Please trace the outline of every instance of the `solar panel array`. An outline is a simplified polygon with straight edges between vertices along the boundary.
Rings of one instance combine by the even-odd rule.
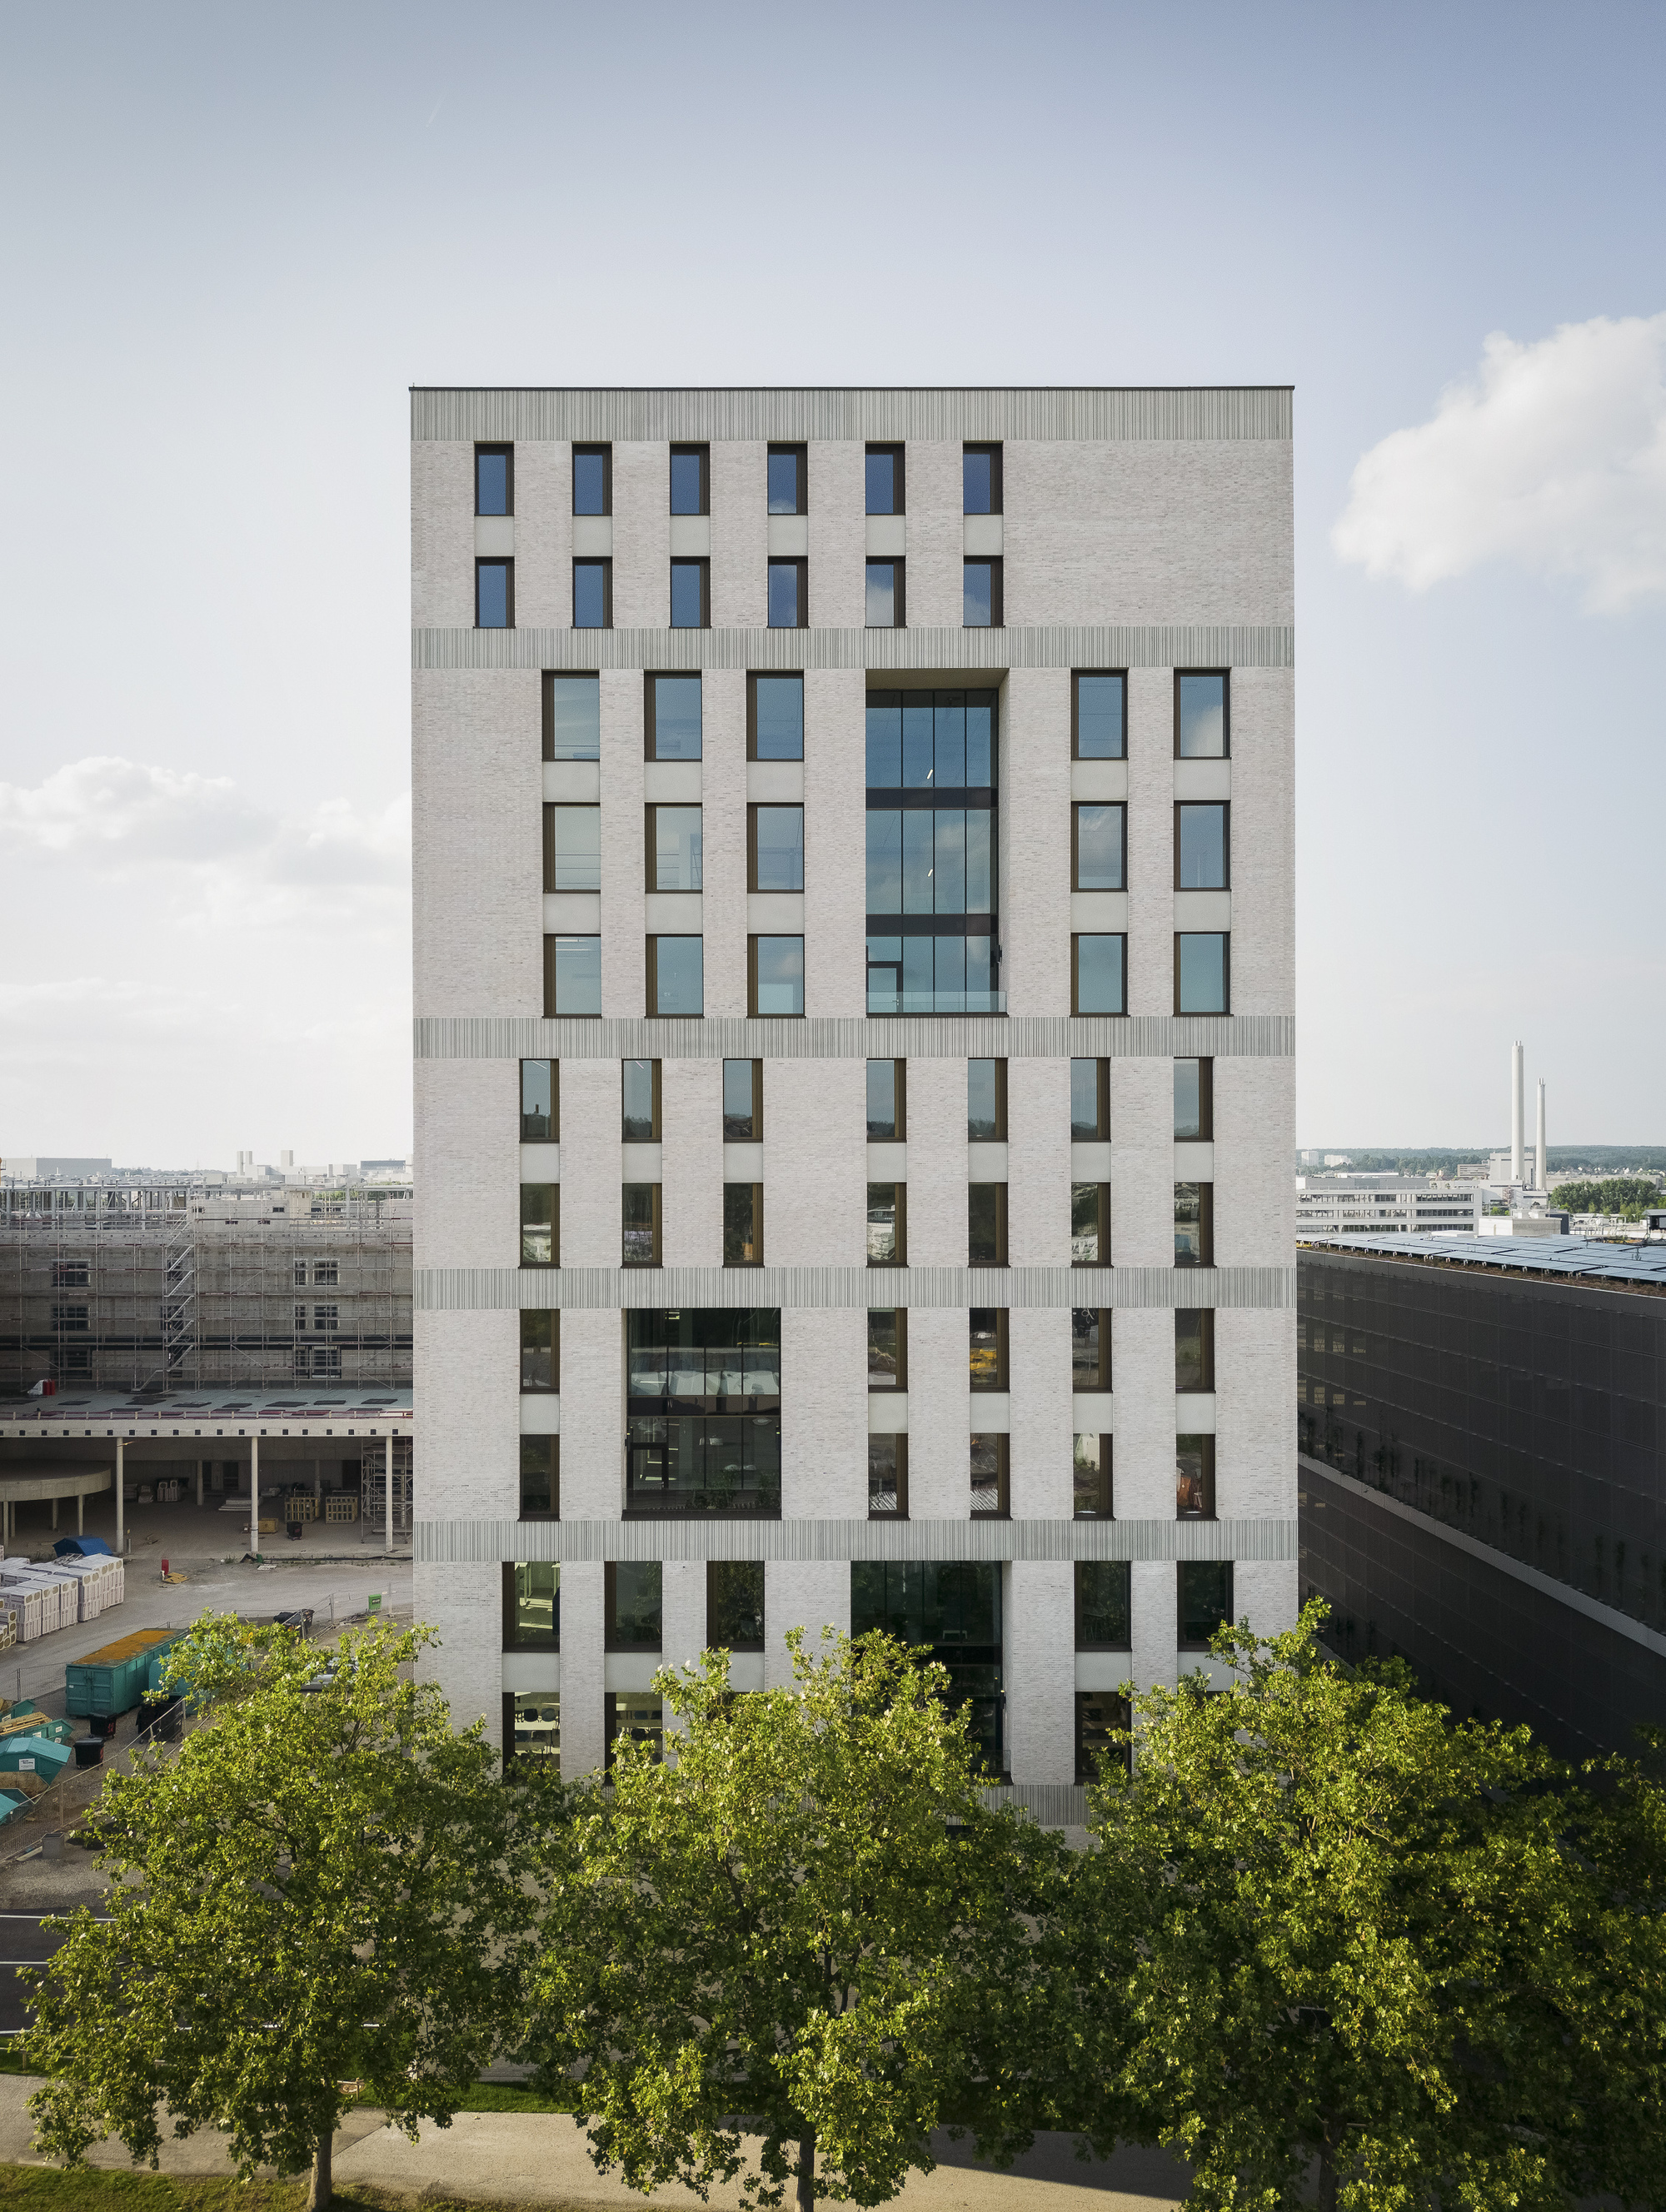
[[[1666,1243],[1625,1244],[1564,1237],[1494,1237],[1456,1235],[1372,1234],[1321,1235],[1307,1233],[1298,1239],[1301,1246],[1341,1251],[1368,1252],[1374,1255],[1407,1257],[1532,1273],[1611,1280],[1618,1285],[1634,1284],[1666,1289]]]

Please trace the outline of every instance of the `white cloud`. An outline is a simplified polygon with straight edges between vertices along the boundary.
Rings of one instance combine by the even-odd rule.
[[[1583,584],[1587,609],[1612,614],[1666,593],[1666,314],[1567,324],[1534,344],[1495,333],[1487,338],[1476,376],[1446,389],[1429,422],[1394,433],[1362,456],[1352,477],[1350,502],[1331,534],[1335,551],[1376,578],[1395,577],[1418,592],[1497,558]]]

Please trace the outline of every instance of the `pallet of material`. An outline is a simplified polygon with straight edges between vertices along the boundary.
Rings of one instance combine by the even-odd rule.
[[[359,1502],[356,1497],[345,1494],[336,1494],[325,1497],[325,1518],[326,1522],[352,1522],[357,1519]]]

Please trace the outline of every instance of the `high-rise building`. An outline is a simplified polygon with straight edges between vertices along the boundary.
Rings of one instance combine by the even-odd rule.
[[[1286,390],[420,390],[412,394],[416,1070],[417,1608],[443,1635],[435,1663],[457,1712],[587,1771],[618,1732],[659,1733],[654,1669],[722,1644],[738,1690],[787,1680],[786,1629],[887,1626],[945,1657],[988,1762],[1049,1820],[1080,1818],[1079,1784],[1124,1681],[1173,1681],[1225,1613],[1278,1629],[1295,1611],[1291,394]]]

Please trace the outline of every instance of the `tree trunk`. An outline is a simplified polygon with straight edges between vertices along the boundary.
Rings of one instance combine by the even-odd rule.
[[[307,2212],[327,2212],[333,2200],[332,2173],[332,2131],[325,2130],[317,2140],[307,2203]]]
[[[812,2130],[800,2138],[797,2188],[797,2203],[800,2212],[812,2212],[815,2198],[815,2167],[816,2135]]]
[[[1318,2212],[1336,2212],[1338,2198],[1338,2179],[1336,2167],[1331,2154],[1329,2147],[1327,2143],[1321,2150],[1318,2186]]]

